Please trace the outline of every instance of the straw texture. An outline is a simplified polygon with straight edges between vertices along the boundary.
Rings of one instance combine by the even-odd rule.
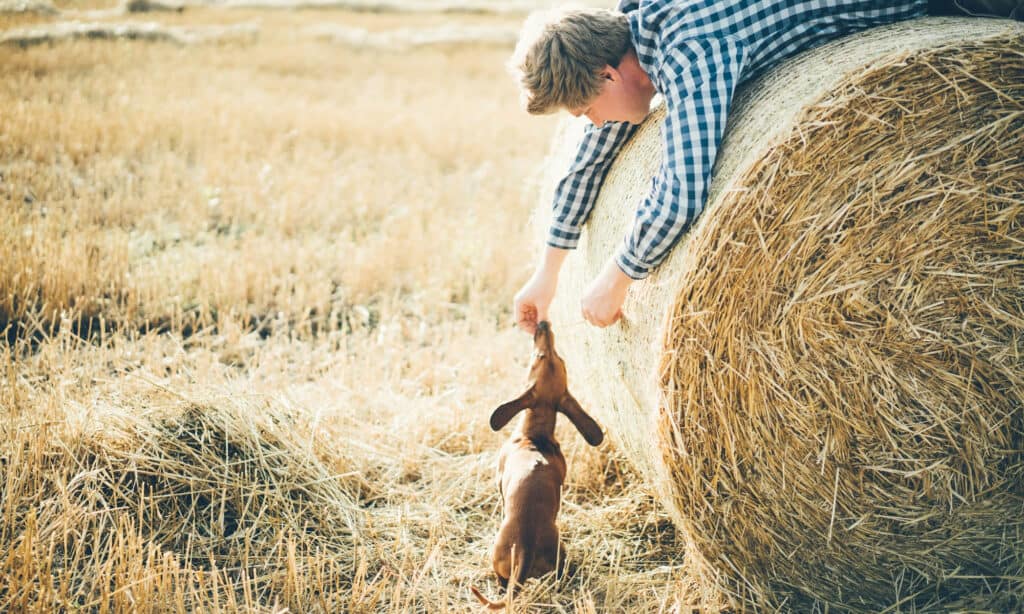
[[[819,48],[775,68],[739,92],[703,216],[653,276],[632,288],[623,324],[605,330],[577,327],[561,341],[572,380],[673,517],[697,566],[705,568],[736,606],[809,607],[816,603],[856,610],[1019,607],[1024,585],[1024,364],[1020,357],[1024,319],[1024,28],[1007,21],[928,18],[873,30]],[[578,297],[621,241],[661,159],[658,109],[621,153],[608,176],[578,252],[568,259],[553,312],[555,323],[579,321]],[[580,124],[566,123],[554,143],[537,225],[545,223],[555,179],[570,161]]]

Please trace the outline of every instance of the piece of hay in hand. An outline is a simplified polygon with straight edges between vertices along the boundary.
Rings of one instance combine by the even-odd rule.
[[[654,275],[631,288],[622,324],[602,330],[583,325],[560,337],[572,381],[674,518],[688,549],[735,605],[806,610],[815,602],[870,612],[889,607],[1020,608],[1024,569],[1024,263],[1024,27],[1005,20],[929,18],[878,28],[824,46],[783,63],[738,92],[703,215]],[[566,261],[552,313],[555,325],[580,321],[578,300],[626,235],[661,160],[660,108],[642,126],[611,167],[578,251]],[[537,216],[545,228],[555,182],[572,159],[582,122],[568,121],[555,140]]]

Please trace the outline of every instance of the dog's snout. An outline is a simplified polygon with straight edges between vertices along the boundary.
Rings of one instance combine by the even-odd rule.
[[[547,321],[540,321],[537,326],[534,337],[535,347],[538,351],[545,354],[550,352],[552,343],[552,336],[550,323]]]

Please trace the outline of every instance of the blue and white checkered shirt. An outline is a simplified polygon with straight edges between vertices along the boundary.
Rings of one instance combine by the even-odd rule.
[[[633,227],[615,256],[619,267],[633,279],[642,279],[666,258],[671,249],[703,209],[711,173],[735,87],[777,61],[840,36],[875,26],[924,15],[928,0],[894,2],[844,0],[624,0],[617,7],[629,18],[633,44],[640,64],[666,102],[667,112],[663,128],[663,159],[649,193],[638,209]],[[575,160],[555,191],[553,218],[546,243],[565,250],[575,248],[611,162],[637,126],[623,122],[607,122],[600,128],[588,125]]]

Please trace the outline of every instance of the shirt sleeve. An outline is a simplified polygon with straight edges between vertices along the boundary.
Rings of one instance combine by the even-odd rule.
[[[703,209],[712,168],[725,127],[727,115],[746,52],[738,41],[728,38],[687,39],[671,46],[663,58],[660,78],[667,107],[662,132],[664,146],[662,162],[649,194],[638,208],[633,227],[615,256],[618,266],[632,279],[643,279],[665,259],[673,247]]]
[[[602,181],[621,147],[635,131],[637,126],[624,122],[607,122],[599,129],[590,124],[586,128],[575,159],[568,172],[557,185],[554,199],[552,220],[546,243],[555,248],[573,249],[577,246],[582,228],[594,206]]]

